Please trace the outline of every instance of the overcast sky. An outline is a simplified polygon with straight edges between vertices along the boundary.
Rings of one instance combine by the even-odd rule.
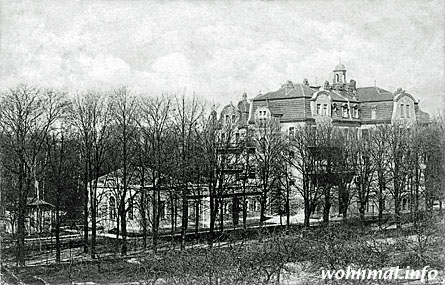
[[[89,89],[109,89],[126,84],[138,92],[158,94],[162,92],[193,92],[212,101],[226,103],[239,100],[245,89],[251,99],[259,93],[275,90],[288,79],[300,83],[305,77],[313,84],[322,84],[326,80],[332,81],[332,68],[341,60],[348,70],[347,79],[355,79],[358,86],[374,86],[374,80],[379,87],[392,91],[401,87],[419,99],[424,109],[432,113],[445,103],[445,40],[445,7],[443,1],[404,1],[238,1],[158,1],[63,1],[63,4],[55,1],[1,1],[1,39],[0,80],[2,89],[21,83],[60,88],[71,91]]]

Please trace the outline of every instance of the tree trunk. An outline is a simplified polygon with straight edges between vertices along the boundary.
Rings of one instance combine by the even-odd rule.
[[[55,216],[56,216],[55,225],[55,229],[56,247],[56,263],[59,264],[61,260],[61,254],[60,235],[60,187],[57,187],[56,199],[55,212],[56,210]]]
[[[96,238],[97,224],[96,226],[97,220],[97,212],[96,208],[97,204],[97,192],[96,187],[91,187],[95,189],[90,189],[91,197],[91,223],[92,223],[91,227],[92,231],[91,246],[91,255],[93,259],[97,257],[95,255],[96,253]]]
[[[224,227],[224,206],[225,208],[224,202],[224,198],[220,197],[222,198],[218,198],[220,199],[220,229],[219,229],[222,234]]]
[[[122,202],[121,200],[120,211],[119,210],[120,214],[121,234],[122,238],[121,244],[122,242],[121,249],[121,255],[123,256],[127,255],[127,228],[126,209],[125,200],[123,200]]]
[[[156,253],[157,251],[158,227],[158,222],[157,224],[158,216],[158,211],[157,190],[157,186],[154,182],[153,184],[152,199],[152,240],[153,252]]]
[[[175,202],[174,195],[172,192],[170,195],[170,223],[171,223],[170,227],[171,245],[174,246],[175,227],[175,214],[174,216],[175,210]]]
[[[200,213],[199,215],[200,207],[200,198],[199,198],[195,201],[195,233],[196,237],[198,237],[199,229],[199,225]],[[199,192],[198,193],[198,197],[199,197]]]
[[[143,248],[146,249],[147,247],[147,214],[145,202],[146,202],[144,186],[142,182],[142,189],[140,205],[141,214],[142,222],[143,241]]]
[[[90,200],[88,188],[88,165],[86,161],[85,170],[84,190],[83,199],[84,199],[83,204],[83,252],[88,254],[89,250],[89,243],[88,239],[89,233],[89,225],[88,218],[89,214],[88,201]]]
[[[378,219],[379,227],[381,227],[383,222],[383,216],[384,206],[383,194],[385,187],[383,178],[383,174],[381,170],[380,169],[378,174],[379,178],[379,182],[378,201],[379,205],[378,214]]]
[[[310,223],[311,207],[308,199],[305,199],[304,204],[304,226],[305,228],[309,228],[310,227]]]
[[[211,187],[210,185],[211,189],[209,189],[210,195],[209,194],[210,211],[209,215],[210,217],[209,229],[208,244],[211,248],[213,246],[214,234],[215,225],[216,217],[216,209],[218,209],[218,207],[217,203],[215,203],[214,191],[212,185]]]
[[[365,219],[366,203],[365,201],[359,201],[359,214],[360,220],[362,225],[364,225]]]
[[[17,266],[25,266],[25,226],[26,204],[26,194],[24,190],[23,183],[23,176],[20,172],[18,181],[19,187],[19,206],[18,210],[17,229]]]
[[[328,225],[329,224],[330,212],[331,205],[330,196],[330,187],[325,187],[324,190],[324,198],[323,217],[323,223],[324,225]]]
[[[186,233],[188,225],[188,205],[187,190],[187,186],[185,185],[183,185],[182,194],[182,215],[181,234],[181,248],[182,250],[185,249]]]
[[[304,196],[303,194],[304,204],[304,227],[309,229],[310,225],[310,216],[312,211],[311,204],[311,188],[313,187],[311,183],[309,183],[308,179],[305,173],[303,175],[303,190]]]
[[[261,194],[260,203],[260,224],[263,225],[263,224],[266,220],[266,209],[267,199],[267,195],[263,189],[263,193]]]

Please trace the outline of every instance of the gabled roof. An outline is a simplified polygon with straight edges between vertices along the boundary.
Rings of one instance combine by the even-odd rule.
[[[357,96],[359,101],[362,102],[368,102],[387,101],[392,101],[394,97],[393,93],[378,87],[359,87],[361,88],[357,88]]]
[[[309,86],[302,84],[293,84],[293,87],[282,87],[279,89],[275,91],[269,92],[265,94],[260,94],[256,96],[253,100],[255,101],[259,100],[274,99],[283,99],[297,97],[311,97],[313,93],[317,91],[317,89],[310,88]]]

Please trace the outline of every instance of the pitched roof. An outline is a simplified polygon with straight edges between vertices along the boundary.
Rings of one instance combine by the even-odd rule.
[[[332,90],[328,91],[324,91],[326,92],[330,95],[333,101],[339,101],[348,102],[346,101],[354,102],[358,102],[356,98],[351,94],[345,91],[335,90]]]
[[[292,121],[305,119],[311,117],[310,110],[310,99],[302,97],[298,98],[286,98],[279,100],[273,100],[269,101],[263,100],[253,100],[252,105],[253,103],[252,111],[255,115],[256,110],[259,108],[265,107],[269,109],[273,117],[274,116],[279,116],[281,121]],[[255,121],[254,120],[254,115],[252,115],[251,122]]]
[[[265,94],[260,94],[256,96],[253,100],[255,101],[257,100],[276,99],[281,99],[297,97],[311,97],[313,93],[317,91],[317,90],[309,87],[309,86],[302,84],[293,84],[293,87],[282,87],[279,89],[275,91],[269,92]]]
[[[359,87],[361,88],[357,88],[357,96],[359,101],[362,102],[367,102],[386,101],[392,101],[394,97],[394,95],[390,92],[381,88],[377,87]]]

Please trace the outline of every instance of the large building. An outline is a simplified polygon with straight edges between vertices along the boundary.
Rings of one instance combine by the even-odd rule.
[[[365,87],[357,87],[357,83],[354,79],[347,82],[347,71],[344,65],[340,63],[334,67],[332,82],[326,81],[323,86],[312,86],[305,78],[301,84],[288,81],[279,89],[265,94],[260,94],[253,98],[250,106],[249,121],[251,123],[258,119],[273,117],[278,119],[282,127],[283,131],[292,132],[292,129],[301,124],[315,124],[319,121],[330,120],[334,126],[365,128],[377,124],[390,124],[396,121],[410,123],[429,121],[429,115],[419,109],[419,102],[410,94],[401,89],[391,92],[377,86]]]
[[[334,67],[332,82],[326,81],[323,86],[313,86],[305,79],[299,84],[288,81],[277,90],[258,95],[249,101],[244,91],[241,101],[236,104],[231,103],[222,107],[218,114],[215,110],[211,113],[219,138],[218,154],[221,179],[224,183],[217,192],[218,205],[217,225],[222,221],[231,226],[238,226],[243,219],[258,219],[260,212],[260,202],[261,192],[258,186],[254,162],[255,148],[245,142],[246,134],[250,131],[254,131],[258,122],[265,121],[274,118],[284,134],[291,135],[299,126],[312,125],[328,122],[341,128],[351,128],[364,131],[375,125],[399,123],[408,125],[428,123],[429,115],[420,109],[418,99],[401,89],[391,92],[377,86],[367,87],[358,87],[355,80],[347,81],[347,72],[345,66],[340,63]],[[99,207],[99,223],[101,228],[108,230],[117,227],[117,201],[114,196],[116,180],[112,173],[100,178],[98,193],[102,197]],[[201,227],[208,228],[210,220],[208,187],[204,185],[189,185],[189,220],[192,225],[197,224]],[[159,200],[161,228],[176,228],[176,224],[180,222],[179,199],[176,195],[174,201],[168,197],[168,190]],[[128,231],[141,231],[139,210],[136,204],[129,207],[128,216]],[[272,206],[267,208],[267,215],[272,216],[281,211]],[[366,213],[373,213],[377,211],[375,204],[369,203]],[[134,184],[129,192],[136,191],[141,186]],[[290,210],[294,214],[302,210],[295,207]],[[291,197],[296,205],[301,197]],[[150,193],[151,186],[146,184],[144,188]],[[333,205],[332,212],[336,212],[340,207]],[[245,207],[246,217],[242,216],[242,208]],[[317,210],[319,214],[322,203]],[[408,203],[402,201],[403,206]]]

